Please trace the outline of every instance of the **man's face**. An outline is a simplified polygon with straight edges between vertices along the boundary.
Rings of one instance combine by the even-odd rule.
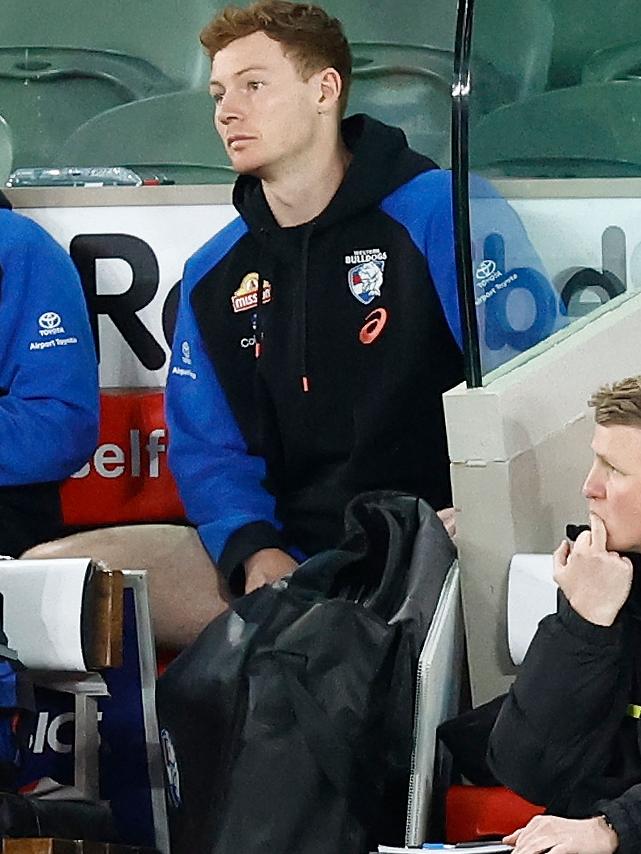
[[[262,178],[273,178],[296,168],[296,163],[307,156],[314,137],[318,116],[318,98],[320,94],[319,72],[304,82],[295,64],[284,54],[281,44],[271,39],[260,31],[236,40],[213,56],[210,90],[215,102],[214,124],[223,141],[234,168],[239,173],[250,173]]]
[[[607,426],[596,424],[592,445],[594,460],[583,487],[583,492],[588,501],[589,509],[604,521],[607,532],[607,550],[641,552],[641,427],[617,425]]]

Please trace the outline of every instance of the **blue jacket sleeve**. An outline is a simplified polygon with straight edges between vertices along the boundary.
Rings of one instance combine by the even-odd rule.
[[[470,180],[470,226],[472,245],[475,301],[482,369],[486,373],[543,340],[567,322],[559,309],[559,299],[517,213],[488,181],[474,176]],[[385,201],[383,207],[406,227],[416,246],[424,255],[448,325],[459,346],[463,346],[458,294],[453,201],[453,181],[451,171],[433,170],[418,176]]]
[[[0,418],[0,485],[7,486],[62,480],[80,468],[94,450],[97,441],[99,404],[96,356],[85,302],[77,272],[67,254],[44,230],[31,220],[7,210],[0,212]]]
[[[169,462],[189,518],[198,528],[199,535],[206,549],[223,574],[229,576],[246,557],[262,548],[273,547],[282,548],[273,497],[263,486],[266,470],[263,458],[250,453],[205,349],[190,303],[190,295],[195,279],[192,265],[188,263],[183,280],[166,392],[166,408],[169,433]]]

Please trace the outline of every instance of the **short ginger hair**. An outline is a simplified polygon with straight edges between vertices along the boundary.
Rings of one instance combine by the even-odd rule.
[[[347,104],[352,66],[351,51],[340,21],[330,16],[320,7],[305,3],[296,3],[289,0],[259,0],[244,8],[232,5],[223,8],[201,31],[200,40],[212,61],[216,53],[234,41],[260,31],[282,45],[284,53],[293,61],[303,80],[307,80],[314,73],[328,67],[334,68],[341,76],[342,88],[339,103],[340,115],[344,114]]]
[[[601,387],[589,400],[589,405],[595,409],[595,420],[598,425],[621,425],[632,426],[641,428],[641,376],[633,376],[621,380],[612,384]]]

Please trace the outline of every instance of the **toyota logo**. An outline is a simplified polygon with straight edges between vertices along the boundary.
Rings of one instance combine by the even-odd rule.
[[[41,315],[38,321],[39,325],[42,329],[51,330],[61,325],[61,318],[56,312],[46,312]]]
[[[483,260],[478,266],[476,272],[476,278],[480,280],[486,279],[493,274],[496,270],[496,263],[492,260]]]

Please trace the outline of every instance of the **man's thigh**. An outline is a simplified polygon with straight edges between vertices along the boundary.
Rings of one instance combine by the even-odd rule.
[[[23,558],[89,557],[103,561],[114,569],[147,569],[154,631],[159,646],[179,649],[191,643],[209,622],[228,607],[229,593],[226,583],[207,554],[194,528],[178,525],[148,524],[113,527],[82,532],[35,546],[23,554]]]

